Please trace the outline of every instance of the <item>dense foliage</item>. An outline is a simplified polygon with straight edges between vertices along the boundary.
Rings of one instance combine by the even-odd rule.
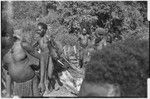
[[[145,1],[135,1],[133,2],[129,1],[123,2],[115,1],[117,2],[107,1],[108,2],[100,1],[62,1],[64,2],[58,1],[13,1],[11,7],[13,16],[11,20],[13,25],[15,29],[21,28],[24,30],[25,34],[29,33],[30,36],[28,37],[33,37],[36,27],[37,23],[42,21],[43,22],[49,25],[49,33],[47,34],[55,34],[57,40],[58,40],[62,39],[64,34],[66,35],[74,33],[81,33],[83,28],[86,28],[88,34],[93,34],[91,33],[95,32],[95,29],[99,27],[105,28],[108,31],[107,36],[110,34],[113,41],[116,36],[120,40],[127,38],[132,35],[140,34],[145,34],[144,35],[148,36],[147,33],[149,25],[147,19],[147,2]],[[6,16],[5,11],[6,13],[5,6],[2,12],[2,16]],[[147,32],[143,33],[143,29]],[[3,5],[7,5],[4,2]],[[10,13],[8,13],[8,16],[10,16]],[[76,43],[70,42],[71,43],[75,44]],[[73,41],[76,42],[76,40]],[[72,38],[67,38],[70,39]]]
[[[82,29],[85,28],[88,34],[92,35],[99,28],[103,28],[107,30],[106,36],[111,38],[112,42],[116,42],[116,38],[120,41],[137,36],[142,39],[149,39],[149,23],[147,19],[147,1],[115,1],[117,2],[111,1],[62,1],[64,2],[58,1],[13,1],[9,2],[5,1],[2,1],[2,32],[2,36],[10,35],[10,33],[13,33],[12,29],[22,29],[23,33],[25,37],[27,42],[34,43],[36,40],[36,35],[35,35],[37,27],[38,22],[45,22],[48,26],[48,30],[47,34],[50,36],[53,35],[57,41],[61,42],[63,46],[66,45],[70,45],[72,46],[77,44],[77,33],[82,33]],[[149,57],[147,57],[147,48],[145,49],[147,42],[142,43],[143,45],[139,46],[135,46],[130,43],[132,42],[126,42],[130,45],[125,50],[133,52],[126,55],[128,56],[124,56],[124,53],[120,51],[122,46],[127,45],[124,44],[103,50],[100,56],[104,55],[103,56],[104,61],[110,61],[105,64],[99,62],[88,68],[90,72],[92,77],[88,79],[94,81],[94,80],[101,77],[113,83],[119,82],[123,91],[122,96],[134,94],[136,96],[146,96],[146,82],[148,70],[148,62]],[[137,60],[130,55],[135,53],[138,57],[141,63],[137,64]],[[98,72],[99,67],[95,67],[95,65],[103,64],[101,66],[106,66],[99,69],[105,70],[102,72]],[[140,60],[145,57],[146,61]],[[111,68],[105,69],[107,65]],[[133,46],[134,50],[130,49],[131,46]],[[130,72],[132,77],[128,77]],[[113,79],[113,75],[118,76]],[[139,47],[142,50],[137,51]],[[4,43],[1,47],[6,46]],[[103,73],[104,71],[104,76],[100,74]],[[142,89],[142,92],[137,89]],[[7,21],[6,24],[3,21]],[[10,42],[13,40],[7,40]],[[112,72],[106,72],[107,70]],[[96,74],[99,74],[97,77]],[[138,78],[136,78],[138,74]]]

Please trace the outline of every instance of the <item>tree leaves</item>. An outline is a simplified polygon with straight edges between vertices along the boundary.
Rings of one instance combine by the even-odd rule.
[[[126,38],[140,27],[144,27],[144,26],[148,27],[147,14],[146,2],[129,2],[115,1],[117,2],[111,1],[62,1],[44,1],[44,6],[47,6],[44,8],[48,8],[45,10],[49,10],[48,15],[44,16],[42,16],[42,2],[40,1],[13,1],[13,11],[14,15],[12,21],[15,28],[24,28],[24,30],[32,31],[33,34],[34,30],[30,28],[35,28],[37,23],[39,22],[43,22],[51,26],[53,30],[51,34],[63,35],[65,33],[78,33],[82,32],[82,29],[85,28],[90,35],[91,31],[91,28],[95,28],[99,27],[101,28],[105,28],[110,32],[107,34],[113,34],[117,35],[116,30],[119,30],[120,34]],[[116,19],[121,20],[119,24],[121,24],[120,27],[114,25],[113,21],[111,21]],[[2,12],[3,16],[2,17],[7,13],[3,10]],[[30,22],[33,25],[29,25]],[[60,30],[62,29],[63,31]]]

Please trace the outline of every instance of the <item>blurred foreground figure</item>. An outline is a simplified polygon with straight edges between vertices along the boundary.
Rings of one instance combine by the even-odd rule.
[[[3,58],[6,53],[8,53],[9,49],[10,50],[14,43],[13,34],[14,34],[13,27],[7,19],[7,18],[2,16],[1,23],[1,61],[3,66]],[[2,65],[1,72],[2,78],[1,81],[2,79],[1,85],[2,95],[3,97],[6,87],[6,83],[5,85],[6,79],[6,71],[3,67]]]
[[[9,21],[8,23],[8,20],[6,18],[2,18],[1,27],[1,53],[2,59],[3,57],[9,50],[13,45],[14,42],[13,39],[14,41],[13,36],[14,32],[13,29],[12,25],[11,25]]]
[[[91,60],[90,61],[86,66],[85,77],[81,86],[80,92],[79,93],[79,97],[130,97],[147,97],[147,80],[149,73],[149,40],[142,40],[133,38],[129,38],[124,41],[120,42],[114,43],[111,45],[107,46],[96,52],[91,56]]]
[[[37,76],[32,68],[33,67],[39,67],[35,65],[29,60],[29,58],[26,53],[25,51],[22,47],[22,45],[24,45],[22,32],[21,30],[15,30],[14,36],[14,40],[15,40],[14,44],[7,54],[4,55],[3,60],[4,68],[8,71],[6,77],[7,96],[10,97],[11,95],[12,94],[16,96],[22,97],[35,96],[40,96],[38,89],[38,82],[39,84],[38,76]],[[12,87],[12,91],[11,89]]]

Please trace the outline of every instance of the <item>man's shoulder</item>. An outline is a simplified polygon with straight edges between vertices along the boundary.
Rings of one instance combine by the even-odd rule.
[[[31,44],[29,43],[30,42],[25,41],[21,42],[21,47],[24,49],[31,47]]]
[[[13,49],[11,49],[4,55],[3,60],[4,63],[8,63],[10,61],[11,55],[11,50]]]

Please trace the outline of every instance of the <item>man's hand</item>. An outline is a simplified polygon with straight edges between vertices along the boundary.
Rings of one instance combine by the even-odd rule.
[[[45,84],[43,83],[39,83],[38,89],[39,88],[41,94],[43,95],[46,89]]]
[[[40,54],[36,51],[35,51],[33,46],[32,46],[27,42],[21,42],[21,45],[23,49],[27,52],[29,52],[27,53],[34,57],[38,59],[40,59]]]

